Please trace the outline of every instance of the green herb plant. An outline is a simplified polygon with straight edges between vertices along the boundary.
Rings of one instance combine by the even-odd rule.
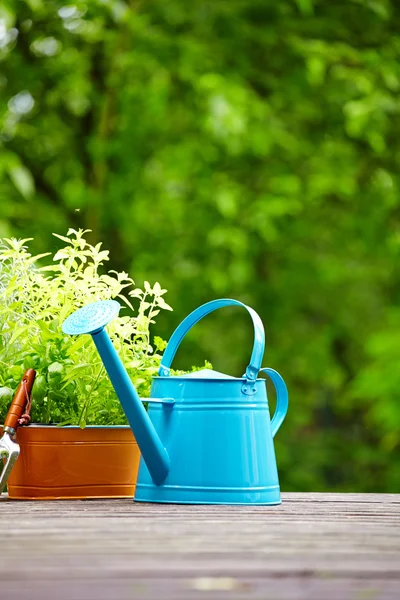
[[[90,336],[69,337],[62,333],[61,324],[68,315],[79,307],[95,300],[119,299],[125,309],[106,328],[141,397],[148,397],[152,378],[157,372],[166,343],[157,336],[151,344],[150,327],[161,310],[172,310],[163,297],[166,292],[157,281],[153,286],[144,281],[144,289],[137,288],[126,272],[109,271],[101,274],[101,267],[109,258],[109,251],[101,249],[101,243],[92,247],[85,238],[86,230],[69,229],[66,236],[54,235],[67,244],[54,255],[52,264],[41,267],[39,261],[48,254],[31,256],[26,245],[31,239],[1,239],[0,244],[0,422],[3,422],[13,395],[25,369],[34,368],[37,372],[33,395],[32,422],[45,424],[76,425],[111,425],[126,424],[126,419]]]

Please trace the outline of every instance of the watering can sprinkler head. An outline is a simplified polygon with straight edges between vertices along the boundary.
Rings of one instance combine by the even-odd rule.
[[[95,344],[133,432],[137,441],[143,457],[155,484],[159,485],[164,481],[169,471],[170,463],[168,454],[155,430],[137,393],[105,329],[107,324],[119,314],[120,304],[114,300],[107,300],[94,302],[79,309],[70,315],[64,322],[62,326],[62,331],[70,335],[91,334]]]
[[[108,300],[106,301],[97,301],[89,304],[79,309],[70,315],[64,322],[62,326],[62,331],[67,334],[71,335],[88,334],[92,335],[98,333],[103,330],[106,325],[118,315],[120,308],[120,304],[114,300]]]

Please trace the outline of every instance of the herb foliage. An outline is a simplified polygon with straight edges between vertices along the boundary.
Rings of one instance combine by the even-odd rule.
[[[0,246],[0,423],[4,419],[16,388],[26,368],[34,368],[38,373],[34,387],[31,421],[44,424],[55,423],[62,425],[109,425],[126,424],[126,419],[90,336],[85,335],[72,337],[62,333],[61,325],[67,316],[79,307],[96,300],[118,299],[122,305],[121,314],[106,327],[110,336],[140,395],[148,398],[152,378],[157,372],[166,343],[159,337],[150,338],[150,327],[161,310],[173,310],[164,300],[165,291],[157,281],[152,287],[146,280],[143,289],[138,288],[126,272],[110,271],[101,274],[102,267],[109,258],[109,252],[102,249],[102,243],[92,246],[85,238],[86,230],[69,229],[66,236],[55,235],[66,244],[54,255],[52,264],[41,267],[39,262],[46,254],[31,256],[27,247],[28,239],[2,239]]]

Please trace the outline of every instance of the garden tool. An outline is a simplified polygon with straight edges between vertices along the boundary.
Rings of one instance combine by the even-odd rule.
[[[8,479],[12,469],[20,453],[20,448],[16,440],[16,432],[19,425],[27,424],[30,419],[29,413],[30,409],[32,389],[36,375],[36,371],[32,369],[27,369],[18,387],[5,420],[3,428],[3,434],[0,440],[0,468],[3,467],[0,476],[0,495],[6,485]]]
[[[185,318],[172,335],[163,355],[158,373],[153,379],[150,397],[142,400],[137,393],[104,327],[119,313],[120,305],[114,300],[95,302],[81,308],[68,317],[62,326],[63,332],[72,335],[91,334],[95,344],[126,415],[142,454],[134,501],[194,504],[280,504],[281,500],[273,439],[285,417],[288,406],[287,388],[281,376],[271,368],[261,369],[265,341],[263,324],[255,311],[237,300],[220,299],[202,305]],[[201,319],[215,310],[227,306],[237,306],[247,310],[252,320],[254,329],[254,343],[250,361],[243,377],[234,377],[209,369],[178,376],[170,376],[170,365],[185,334]],[[276,388],[277,398],[275,414],[271,422],[268,404],[265,379],[257,377],[261,371],[269,376]],[[148,403],[148,413],[142,403]]]

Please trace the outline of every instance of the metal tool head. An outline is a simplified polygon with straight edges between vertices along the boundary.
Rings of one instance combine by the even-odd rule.
[[[62,331],[67,334],[71,335],[88,334],[92,334],[101,330],[113,319],[118,315],[120,308],[120,304],[114,300],[108,300],[104,301],[97,301],[87,305],[79,309],[70,315],[64,322],[62,326]]]
[[[20,453],[20,448],[17,442],[13,440],[11,436],[6,432],[5,432],[0,440],[0,495],[2,492],[6,485],[8,478],[13,467]]]

